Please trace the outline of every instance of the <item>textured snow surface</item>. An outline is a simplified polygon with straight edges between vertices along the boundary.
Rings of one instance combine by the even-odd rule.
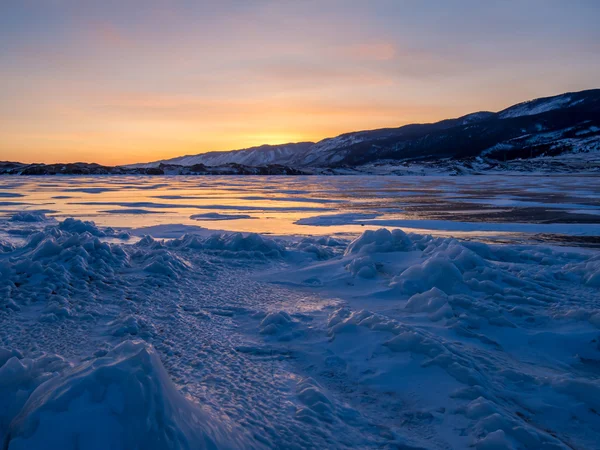
[[[511,107],[499,113],[500,118],[504,119],[538,114],[565,107],[571,103],[571,97],[567,95],[563,95],[547,99],[539,99],[521,103]]]
[[[148,236],[136,241],[90,222],[68,219],[61,222],[49,221],[19,244],[1,244],[0,261],[0,441],[6,449],[327,448],[446,448],[591,449],[600,441],[600,307],[600,256],[597,250],[543,245],[495,245],[384,229],[367,231],[351,242],[332,237],[272,238],[250,233],[189,234],[165,241]]]
[[[242,448],[250,444],[217,419],[210,417],[198,406],[185,399],[175,388],[154,349],[142,341],[127,340],[106,353],[72,367],[60,358],[46,355],[34,360],[14,356],[5,363],[0,374],[4,397],[13,409],[24,398],[23,385],[29,396],[7,429],[5,441],[8,449],[52,448],[69,449],[128,449],[135,448],[154,449],[177,448],[201,449],[224,448]],[[6,383],[11,389],[4,389]],[[30,392],[32,385],[38,385]]]

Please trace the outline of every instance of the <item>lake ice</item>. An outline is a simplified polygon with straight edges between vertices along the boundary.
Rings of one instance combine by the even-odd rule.
[[[0,440],[7,449],[68,448],[440,448],[596,448],[600,438],[600,254],[595,246],[599,232],[600,178],[530,176],[468,177],[3,177],[0,182]]]

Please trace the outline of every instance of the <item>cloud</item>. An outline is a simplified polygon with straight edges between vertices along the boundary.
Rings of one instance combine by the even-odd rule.
[[[121,49],[124,47],[133,47],[133,40],[131,36],[127,35],[113,23],[106,21],[91,21],[86,29],[91,39],[101,45],[111,48],[116,48]]]
[[[240,98],[216,98],[194,97],[178,95],[159,95],[151,93],[123,93],[106,97],[104,102],[98,104],[92,109],[102,116],[107,114],[147,120],[204,122],[214,124],[216,120],[228,119],[232,122],[240,120],[250,123],[260,119],[269,120],[275,123],[292,118],[307,116],[313,117],[346,118],[358,117],[366,122],[365,116],[396,116],[399,123],[402,117],[413,114],[419,116],[431,112],[431,107],[415,104],[400,104],[393,99],[386,101],[355,98],[344,99],[315,96],[303,96]]]
[[[355,44],[342,49],[342,54],[359,61],[386,61],[393,60],[397,55],[397,46],[391,42],[380,41],[378,42],[371,42]]]

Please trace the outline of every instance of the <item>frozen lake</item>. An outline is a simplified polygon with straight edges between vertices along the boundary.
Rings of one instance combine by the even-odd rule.
[[[45,448],[244,449],[592,449],[600,442],[600,253],[594,246],[600,234],[599,178],[574,176],[422,177],[16,177],[0,177],[0,440],[8,450]]]
[[[522,239],[524,235],[549,240],[553,235],[600,236],[600,176],[525,176],[503,175],[499,176],[435,177],[316,176],[304,177],[226,177],[178,176],[156,177],[143,176],[49,177],[0,177],[0,213],[6,217],[20,211],[40,211],[59,220],[70,217],[94,221],[97,225],[124,228],[155,227],[147,230],[150,234],[170,237],[174,230],[172,225],[184,225],[180,230],[191,231],[191,227],[282,235],[329,235],[339,233],[356,233],[384,226],[437,234],[492,239]]]

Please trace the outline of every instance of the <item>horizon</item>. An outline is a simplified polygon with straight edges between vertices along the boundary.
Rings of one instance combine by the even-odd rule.
[[[392,129],[401,128],[407,125],[423,125],[436,123],[440,121],[456,119],[473,114],[484,113],[498,113],[515,106],[537,100],[582,92],[600,90],[600,88],[591,88],[581,91],[569,92],[525,100],[494,111],[486,110],[475,111],[457,116],[445,118],[435,122],[424,122],[403,124],[396,127],[388,127],[369,129],[365,129],[343,132],[334,136],[327,136],[315,141],[284,142],[272,144],[260,144],[250,147],[221,150],[210,150],[203,152],[177,155],[174,158],[184,158],[213,153],[226,153],[257,149],[264,147],[273,147],[302,144],[309,144],[313,145],[325,140],[334,138],[348,134],[374,131],[386,129]],[[150,161],[137,161],[132,163],[116,164],[115,165],[98,163],[95,161],[85,161],[83,160],[46,162],[32,161],[28,162],[13,160],[0,160],[0,162],[9,163],[42,164],[96,164],[106,166],[124,166],[162,162],[167,161],[173,158],[167,158],[163,159]]]
[[[425,5],[408,2],[379,1],[368,6],[335,1],[294,4],[272,4],[268,2],[222,2],[217,5],[152,2],[114,2],[18,2],[10,0],[0,6],[4,51],[0,58],[0,160],[47,163],[93,162],[105,165],[135,164],[211,152],[319,140],[354,131],[397,127],[412,123],[430,123],[483,110],[498,111],[526,100],[595,88],[600,77],[600,32],[596,25],[600,6],[587,0],[574,3],[531,1],[517,7],[511,2],[493,5],[466,1],[455,7],[436,0]]]

